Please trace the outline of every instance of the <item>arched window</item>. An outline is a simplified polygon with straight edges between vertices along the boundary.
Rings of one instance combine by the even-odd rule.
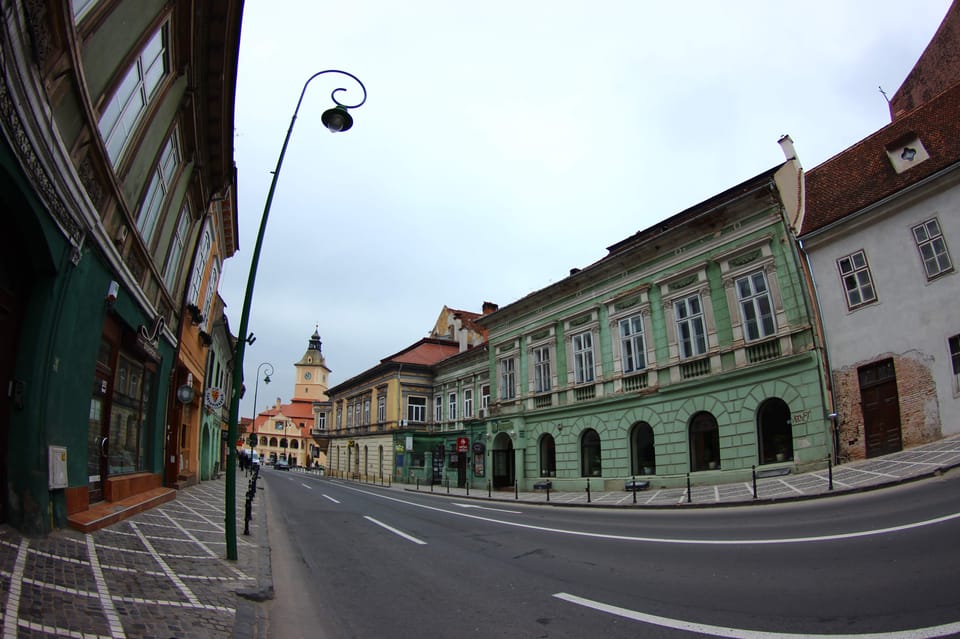
[[[299,449],[299,440],[295,439],[291,439],[290,442],[290,447],[293,449]]]
[[[632,428],[630,441],[631,445],[631,472],[635,475],[656,475],[656,458],[654,442],[654,435],[652,427],[647,422],[639,422]]]
[[[556,476],[556,454],[554,437],[550,434],[545,434],[540,438],[539,445],[539,451],[540,477],[552,477]]]
[[[691,471],[697,471],[720,469],[719,427],[713,415],[707,412],[701,412],[694,415],[690,422],[689,433],[691,461]]]
[[[582,476],[601,476],[602,472],[601,447],[601,441],[598,433],[595,430],[589,429],[583,432],[581,439],[581,462]]]
[[[261,436],[260,441],[260,445],[262,446],[266,446],[268,445],[268,441],[266,437],[267,436]]]
[[[794,456],[792,426],[789,407],[781,398],[772,398],[762,402],[757,413],[758,447],[759,464],[765,464],[788,461],[792,461]]]
[[[271,437],[269,441],[269,445],[272,447],[276,447],[278,444],[277,438],[275,437]],[[264,443],[266,446],[266,438],[264,438]]]

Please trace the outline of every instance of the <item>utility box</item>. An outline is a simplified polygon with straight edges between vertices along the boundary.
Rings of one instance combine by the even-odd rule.
[[[59,489],[64,489],[68,487],[67,470],[67,448],[62,446],[48,446],[48,481],[50,490]]]

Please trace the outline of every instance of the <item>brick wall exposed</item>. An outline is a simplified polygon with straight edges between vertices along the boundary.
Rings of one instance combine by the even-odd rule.
[[[840,441],[840,460],[847,461],[866,458],[863,414],[861,409],[858,370],[861,366],[892,357],[896,374],[903,449],[938,440],[942,435],[935,383],[930,368],[933,362],[931,357],[914,352],[901,355],[884,355],[870,361],[861,362],[856,365],[833,371],[836,405],[839,417]]]

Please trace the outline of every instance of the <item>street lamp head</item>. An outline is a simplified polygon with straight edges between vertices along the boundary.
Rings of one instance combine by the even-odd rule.
[[[271,381],[271,379],[269,375],[265,375],[264,379],[264,383],[268,385]]]
[[[334,133],[347,131],[353,126],[353,119],[346,107],[339,105],[329,109],[322,114],[321,121],[328,130]]]

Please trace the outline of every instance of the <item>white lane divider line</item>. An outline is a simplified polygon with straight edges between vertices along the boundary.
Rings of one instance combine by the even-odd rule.
[[[301,482],[301,486],[302,486],[310,490],[313,490],[313,487],[307,484]]]
[[[328,495],[324,494],[323,493],[323,497],[329,500],[334,503],[338,504],[342,503],[340,501]]]
[[[692,622],[644,613],[580,597],[566,593],[555,593],[554,597],[571,603],[636,621],[677,630],[733,639],[930,639],[952,635],[960,632],[960,622],[956,622],[930,627],[897,631],[854,634],[814,634],[773,632],[733,628]]]
[[[461,503],[453,502],[453,505],[463,508],[470,509],[470,508],[491,511],[502,512],[512,514],[522,514],[522,511],[504,509],[480,506],[478,505]]]
[[[106,617],[112,638],[119,639],[126,637],[125,632],[114,604],[100,564],[94,539],[91,535],[87,534],[86,539],[87,552],[100,600],[101,606]]]
[[[421,540],[379,521],[376,519],[366,515],[364,518],[381,527],[399,536],[419,545],[426,545],[427,542]]]

